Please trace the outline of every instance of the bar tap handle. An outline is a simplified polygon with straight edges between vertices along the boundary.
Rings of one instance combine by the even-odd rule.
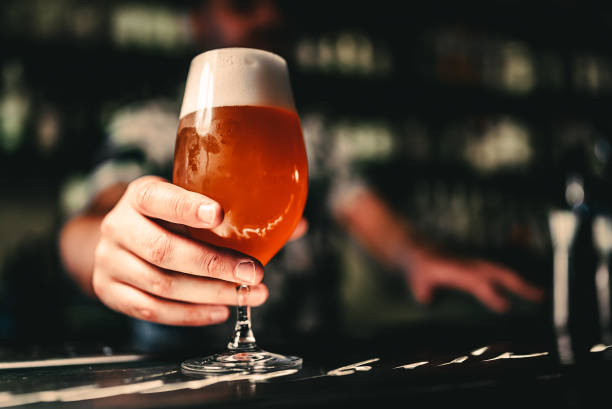
[[[593,222],[593,238],[596,249],[599,255],[599,264],[595,276],[596,292],[600,326],[601,330],[602,342],[607,345],[612,344],[612,335],[610,319],[611,312],[610,307],[610,297],[609,270],[610,256],[612,252],[612,218],[608,216],[596,216]]]
[[[557,210],[549,212],[549,227],[553,248],[553,319],[559,350],[559,357],[563,363],[573,363],[573,354],[571,346],[571,339],[569,329],[569,260],[574,240],[579,224],[579,219],[575,212],[567,210]]]

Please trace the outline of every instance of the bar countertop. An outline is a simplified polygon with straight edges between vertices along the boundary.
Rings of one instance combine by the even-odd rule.
[[[402,334],[387,334],[383,337],[358,339],[317,337],[278,345],[270,345],[268,349],[282,352],[290,346],[291,352],[303,357],[304,363],[300,370],[288,370],[265,374],[237,374],[207,378],[196,378],[182,374],[179,366],[182,359],[193,357],[193,351],[160,355],[135,354],[100,344],[94,347],[64,345],[62,352],[29,348],[27,353],[15,356],[15,351],[3,350],[0,366],[0,407],[69,407],[125,408],[196,407],[348,407],[389,406],[399,404],[412,407],[465,406],[510,407],[543,405],[547,407],[588,407],[608,400],[608,380],[612,374],[611,346],[596,344],[576,354],[576,362],[560,364],[554,342],[528,342],[516,341],[481,344],[459,341],[462,335],[451,331],[436,343],[416,345]],[[200,351],[205,355],[215,351]],[[19,360],[6,359],[19,356]]]

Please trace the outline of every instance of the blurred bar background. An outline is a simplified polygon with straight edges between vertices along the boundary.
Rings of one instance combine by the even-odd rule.
[[[269,48],[287,58],[309,153],[312,192],[306,212],[316,236],[318,223],[325,224],[325,171],[348,164],[374,182],[390,203],[414,223],[414,227],[461,252],[501,262],[521,272],[521,276],[549,291],[552,287],[552,251],[547,215],[551,209],[573,209],[586,219],[576,241],[577,308],[595,312],[593,277],[596,261],[588,219],[610,212],[612,201],[610,156],[612,124],[609,112],[612,100],[612,7],[606,3],[574,1],[538,2],[502,0],[477,3],[438,1],[400,4],[392,2],[278,2],[286,20]],[[37,332],[58,324],[54,316],[63,316],[63,331],[82,331],[84,321],[114,320],[105,312],[80,304],[72,310],[57,300],[54,273],[44,272],[57,261],[54,240],[65,214],[83,205],[89,188],[86,176],[98,160],[114,117],[135,102],[146,100],[172,101],[178,113],[190,58],[205,50],[198,38],[202,23],[198,18],[199,1],[4,0],[0,6],[0,173],[0,271],[4,271],[2,336],[37,333],[20,325],[36,316]],[[315,296],[300,298],[296,289],[292,296],[294,309],[303,309],[301,329],[314,327],[325,317],[335,317],[354,329],[355,315],[364,327],[380,321],[380,314],[395,322],[495,320],[466,297],[457,312],[443,299],[429,309],[402,310],[402,306],[415,301],[386,302],[368,319],[367,300],[390,291],[389,300],[410,298],[393,280],[377,289],[347,263],[355,249],[339,246],[345,251],[330,256],[330,262],[306,263],[304,269],[314,269],[323,282],[306,286]],[[541,307],[519,303],[515,311],[522,323],[552,320],[548,299]],[[256,1],[234,1],[231,6],[246,13]],[[25,283],[36,286],[26,295],[18,289]],[[595,337],[594,324],[589,323],[584,336]],[[271,266],[270,281],[284,266]],[[349,300],[360,296],[361,309]],[[329,242],[334,235],[322,233]]]

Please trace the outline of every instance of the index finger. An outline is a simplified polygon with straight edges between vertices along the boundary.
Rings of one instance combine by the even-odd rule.
[[[465,267],[461,265],[450,267],[438,282],[438,286],[460,290],[472,295],[490,309],[498,313],[504,313],[508,308],[508,302],[504,297],[496,292],[494,288],[485,277],[473,274]]]
[[[515,272],[502,266],[492,265],[487,263],[481,268],[486,268],[490,277],[500,285],[526,299],[532,301],[540,301],[544,295],[543,291],[525,281]]]
[[[192,227],[212,229],[221,223],[223,219],[223,211],[219,203],[201,194],[184,189],[168,182],[162,178],[151,176],[144,176],[131,183],[126,194],[131,206],[143,215]]]
[[[233,282],[252,285],[260,282],[263,276],[263,266],[256,260],[230,249],[217,247],[190,239],[162,228],[158,223],[128,208],[127,213],[121,216],[121,222],[110,219],[103,221],[100,228],[103,234],[123,248],[154,265],[168,270],[213,278]]]

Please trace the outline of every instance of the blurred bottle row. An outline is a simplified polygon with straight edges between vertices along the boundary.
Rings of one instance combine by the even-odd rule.
[[[300,68],[309,71],[334,72],[342,74],[377,75],[391,75],[394,68],[394,53],[398,52],[411,54],[413,63],[421,68],[420,75],[445,83],[483,86],[515,94],[526,94],[538,88],[559,89],[565,86],[592,93],[608,92],[612,87],[612,66],[607,55],[584,50],[560,54],[559,46],[554,49],[532,44],[505,34],[473,29],[468,26],[451,24],[438,24],[402,41],[405,48],[400,50],[391,49],[386,38],[380,38],[359,28],[349,28],[309,35],[301,33],[295,44],[293,57]],[[98,2],[78,0],[6,0],[2,6],[1,27],[3,35],[9,39],[49,42],[60,41],[87,45],[105,43],[121,48],[144,49],[162,54],[175,53],[192,53],[203,23],[188,5],[193,6],[197,2]]]
[[[81,42],[85,44],[98,43],[109,41],[118,46],[131,46],[172,51],[191,44],[187,11],[174,7],[170,2],[166,4],[145,2],[137,3],[98,2],[71,0],[24,0],[7,1],[3,7],[2,26],[5,34],[17,38],[31,39],[41,41],[62,41]]]
[[[607,93],[612,89],[612,67],[607,56],[593,53],[586,50],[566,53],[531,45],[526,42],[488,32],[479,32],[461,27],[443,27],[425,33],[423,44],[426,57],[421,66],[422,74],[440,82],[461,85],[474,85],[515,95],[525,95],[538,89],[553,90],[574,89],[579,92],[594,94]]]

